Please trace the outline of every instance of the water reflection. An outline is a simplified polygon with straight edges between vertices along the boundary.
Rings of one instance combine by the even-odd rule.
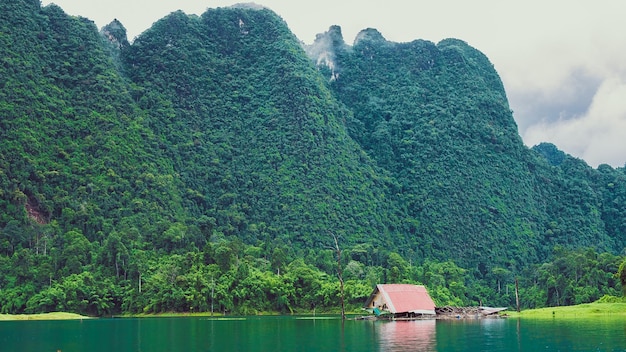
[[[429,320],[399,321],[382,322],[378,327],[380,351],[431,351],[436,350],[436,320],[431,319]]]
[[[112,352],[125,352],[148,351],[152,352],[203,351],[290,351],[306,352],[329,351],[436,351],[440,352],[489,351],[626,351],[626,320],[620,314],[612,317],[600,318],[581,317],[577,319],[520,320],[516,319],[498,319],[391,321],[373,321],[329,319],[293,317],[249,317],[237,319],[175,318],[105,319],[79,321],[18,321],[0,322],[0,351],[15,351]]]

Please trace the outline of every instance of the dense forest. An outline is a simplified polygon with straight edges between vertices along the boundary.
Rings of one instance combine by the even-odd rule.
[[[214,311],[229,314],[283,313],[338,310],[342,278],[348,307],[357,310],[377,283],[400,282],[425,284],[438,305],[515,305],[514,282],[518,280],[523,308],[582,303],[620,295],[626,284],[626,169],[602,165],[595,169],[546,142],[529,149],[522,143],[499,76],[485,55],[461,40],[389,42],[375,29],[362,30],[352,45],[345,44],[340,27],[332,27],[305,46],[275,12],[255,5],[210,9],[198,17],[174,11],[129,43],[123,24],[116,20],[99,30],[90,19],[70,16],[54,4],[42,7],[39,0],[0,1],[0,313],[31,313],[63,310],[97,316],[130,313]]]

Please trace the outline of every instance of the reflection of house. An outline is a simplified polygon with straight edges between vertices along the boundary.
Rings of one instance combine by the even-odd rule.
[[[378,335],[380,346],[395,346],[394,350],[403,351],[437,351],[436,324],[436,319],[417,319],[413,321],[396,321],[385,324],[380,324],[376,329]]]
[[[435,316],[435,305],[424,286],[408,284],[378,284],[366,302],[364,309],[372,312],[377,315],[390,314],[395,318],[405,317],[428,316]]]

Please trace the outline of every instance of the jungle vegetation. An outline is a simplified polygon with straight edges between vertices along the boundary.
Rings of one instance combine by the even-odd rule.
[[[591,302],[606,296],[621,296],[626,286],[624,260],[626,241],[626,168],[601,165],[596,169],[546,143],[530,148],[523,145],[498,74],[484,55],[461,40],[389,42],[375,29],[362,30],[352,46],[345,43],[339,27],[332,27],[309,46],[303,45],[278,15],[267,9],[240,7],[212,9],[197,17],[174,11],[129,43],[123,24],[116,20],[99,30],[91,20],[67,15],[56,5],[41,6],[38,0],[0,1],[0,314],[65,311],[94,316],[139,313],[215,311],[230,314],[281,313],[337,310],[340,303],[334,236],[339,239],[346,303],[357,310],[377,283],[402,282],[425,284],[438,305],[474,305],[513,306],[515,279],[519,281],[521,304],[529,308]]]

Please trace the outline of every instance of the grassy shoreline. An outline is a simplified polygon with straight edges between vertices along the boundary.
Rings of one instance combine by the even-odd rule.
[[[17,315],[7,314],[0,314],[0,321],[10,321],[33,320],[75,320],[92,319],[92,318],[73,313],[61,312],[50,312],[52,313],[29,314],[21,314]]]
[[[605,303],[595,302],[593,303],[583,304],[572,306],[548,307],[528,310],[524,310],[519,313],[512,311],[505,312],[508,317],[513,317],[539,319],[565,319],[587,317],[614,317],[621,316],[626,317],[626,303]]]
[[[112,316],[115,318],[166,318],[189,317],[205,317],[219,319],[227,319],[247,317],[278,316],[284,315],[303,316],[332,316],[341,314],[333,312],[316,313],[312,311],[310,312],[301,312],[290,314],[282,314],[278,312],[260,312],[250,315],[236,315],[206,312],[170,312],[143,314],[127,314]],[[31,314],[20,314],[16,315],[8,314],[0,314],[0,321],[40,320],[75,320],[88,319],[111,318],[111,316],[101,317],[89,317],[73,313],[61,312],[55,312],[51,313]],[[358,315],[358,312],[346,312],[346,316],[354,317]]]
[[[585,317],[622,317],[626,318],[626,302],[593,302],[595,303],[583,304],[572,306],[550,307],[526,310],[519,312],[512,310],[507,311],[502,314],[510,318],[547,319],[575,319]],[[0,314],[0,321],[33,320],[70,320],[93,319],[94,318],[72,313],[62,312],[53,312],[53,313],[13,315],[9,314]],[[133,314],[118,316],[120,318],[148,318],[171,317],[212,317],[218,319],[231,318],[240,316],[206,312],[182,313],[166,312],[168,313],[148,314]],[[336,314],[333,312],[328,312],[315,314],[314,312],[301,312],[299,313],[290,315],[301,315],[308,316],[317,315],[321,316]],[[277,316],[282,314],[275,312],[259,312],[258,314],[250,315],[250,317],[261,316]],[[353,316],[359,315],[359,312],[347,312],[348,315]]]

